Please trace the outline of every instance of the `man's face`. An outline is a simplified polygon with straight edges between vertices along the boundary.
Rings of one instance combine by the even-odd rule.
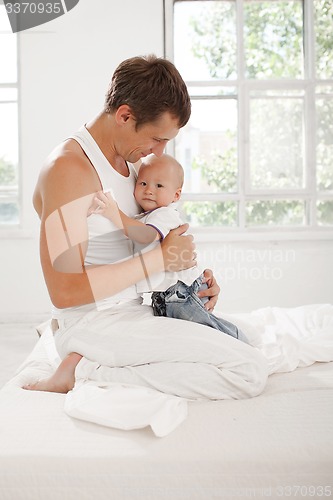
[[[136,163],[136,162],[152,153],[159,157],[162,155],[166,146],[167,142],[176,137],[179,131],[178,119],[173,117],[167,112],[154,122],[141,125],[137,131],[135,128],[136,122],[132,116],[129,117],[123,128],[124,132],[122,135],[122,152],[118,151],[124,159],[132,163]]]

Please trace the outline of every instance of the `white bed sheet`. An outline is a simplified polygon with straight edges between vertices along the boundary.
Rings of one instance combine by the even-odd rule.
[[[316,363],[311,366],[299,368],[290,373],[276,373],[270,376],[264,393],[256,398],[241,401],[195,402],[189,403],[189,414],[187,419],[169,435],[162,439],[156,438],[150,428],[127,431],[118,430],[71,418],[63,411],[66,395],[25,391],[19,387],[34,378],[47,375],[53,371],[43,344],[40,340],[17,374],[0,392],[0,500],[17,500],[128,499],[192,499],[209,500],[217,498],[286,498],[331,497],[333,489],[333,363]],[[318,306],[311,306],[320,322],[314,321],[314,315],[294,310],[265,310],[265,314],[253,313],[258,326],[265,317],[266,325],[276,325],[277,318],[290,319],[290,329],[307,339],[301,350],[297,341],[297,354],[282,362],[281,353],[287,344],[280,328],[270,328],[272,336],[266,336],[265,348],[270,355],[275,370],[285,370],[299,360],[298,364],[308,365],[318,350],[314,332],[325,333],[326,351],[330,351],[328,330],[331,324],[327,315],[318,314]],[[280,341],[270,342],[274,336],[281,336]],[[308,333],[314,324],[316,328],[311,337]],[[262,344],[263,338],[256,337]]]

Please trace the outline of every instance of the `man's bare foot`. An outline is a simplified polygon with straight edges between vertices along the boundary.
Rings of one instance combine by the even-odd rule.
[[[70,391],[74,386],[75,380],[75,369],[82,356],[77,353],[70,353],[61,363],[55,372],[51,377],[35,382],[37,383],[24,385],[22,389],[30,390],[52,392],[62,393],[66,393]]]

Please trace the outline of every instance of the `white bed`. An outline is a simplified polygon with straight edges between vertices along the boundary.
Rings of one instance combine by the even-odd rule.
[[[272,374],[262,395],[252,399],[189,403],[188,418],[166,437],[157,438],[149,427],[138,430],[124,431],[72,418],[64,412],[65,395],[25,391],[20,386],[38,376],[48,375],[53,370],[43,337],[38,341],[32,353],[19,369],[15,377],[8,382],[0,392],[0,496],[1,500],[133,499],[156,500],[239,498],[330,498],[333,494],[333,363],[328,361],[333,360],[333,307],[328,305],[315,305],[292,309],[267,308],[250,314],[237,315],[237,320],[247,327],[252,339],[268,357]],[[228,319],[236,319],[229,314]]]

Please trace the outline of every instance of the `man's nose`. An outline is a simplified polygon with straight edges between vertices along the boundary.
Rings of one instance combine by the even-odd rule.
[[[163,153],[166,145],[166,144],[162,142],[157,144],[150,150],[158,157],[162,156]]]

